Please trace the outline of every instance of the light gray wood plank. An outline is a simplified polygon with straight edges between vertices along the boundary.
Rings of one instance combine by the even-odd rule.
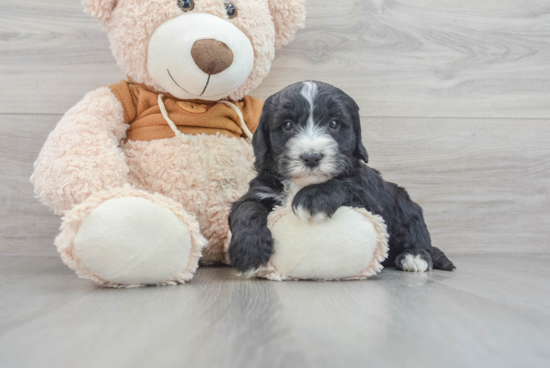
[[[531,311],[544,314],[550,318],[550,283],[546,281],[550,279],[550,254],[532,255],[517,253],[505,255],[501,254],[489,255],[454,256],[458,261],[458,271],[451,274],[442,272],[432,275],[431,280],[461,291],[467,292],[502,305],[508,306],[524,313]]]
[[[58,256],[53,244],[53,240],[58,231],[60,219],[49,212],[48,208],[40,204],[34,196],[33,187],[29,180],[33,170],[33,164],[48,135],[60,119],[61,115],[0,115],[0,136],[4,142],[0,146],[0,255],[15,255]]]
[[[0,331],[0,366],[12,367],[54,366],[59,367],[179,367],[183,365],[195,367],[394,367],[410,366],[441,367],[546,367],[550,356],[550,315],[547,310],[528,308],[520,298],[547,303],[549,297],[545,277],[530,278],[532,289],[521,283],[508,283],[511,272],[524,279],[527,271],[547,276],[549,257],[483,255],[453,257],[459,269],[451,274],[440,270],[425,274],[412,274],[388,269],[370,280],[349,282],[277,282],[239,278],[231,268],[200,268],[194,281],[182,286],[133,289],[90,289],[92,284],[65,273],[63,265],[48,258],[41,268],[34,259],[11,267],[4,260],[0,261],[0,280],[9,282],[0,282],[0,291],[14,303],[31,305],[41,312],[21,320],[25,312],[11,306],[0,309],[4,318],[15,319],[21,322]],[[49,284],[50,292],[42,290]]]
[[[365,116],[408,117],[513,117],[550,118],[550,4],[545,0],[398,0],[364,0],[356,1],[308,0],[307,28],[298,34],[295,42],[279,51],[270,75],[253,94],[264,98],[291,83],[306,79],[322,80],[338,86],[356,98]],[[79,1],[70,0],[38,1],[4,0],[0,5],[0,83],[4,92],[0,101],[0,113],[63,113],[90,90],[116,82],[123,77],[111,54],[106,36],[96,21],[84,14]]]
[[[56,309],[97,288],[95,284],[86,281],[75,276],[74,272],[64,265],[59,257],[22,257],[0,256],[0,310],[3,314],[0,320],[0,333],[4,334],[15,328],[19,328],[30,321]]]
[[[321,80],[338,86],[356,99],[365,116],[404,117],[517,117],[550,118],[549,104],[550,90],[550,4],[544,0],[468,0],[459,2],[452,0],[371,0],[334,2],[329,0],[308,1],[308,17],[306,29],[300,33],[295,41],[280,52],[271,73],[258,91],[261,96],[266,96],[292,82],[307,79]]]
[[[71,0],[54,0],[45,2],[36,0],[22,2],[15,0],[3,0],[0,4],[0,82],[2,89],[0,103],[0,113],[23,113],[62,114],[83,98],[84,94],[97,88],[117,82],[125,77],[117,66],[109,48],[108,40],[98,21],[85,14],[81,1]]]
[[[432,244],[452,253],[515,252],[547,252],[550,247],[550,121],[538,120],[480,120],[458,119],[382,119],[362,118],[363,137],[370,155],[370,165],[380,170],[386,180],[398,183],[406,188],[413,199],[421,205],[432,237]]]
[[[516,252],[544,253],[550,251],[550,123],[542,120],[450,119],[388,119],[363,117],[363,137],[371,158],[370,165],[380,170],[386,180],[395,182],[407,188],[413,199],[422,205],[434,244],[450,254]],[[47,115],[0,115],[0,136],[5,137],[4,144],[0,149],[0,216],[3,220],[0,224],[0,254],[57,256],[52,246],[60,221],[34,199],[32,186],[28,179],[32,172],[32,165],[45,139],[60,117]]]

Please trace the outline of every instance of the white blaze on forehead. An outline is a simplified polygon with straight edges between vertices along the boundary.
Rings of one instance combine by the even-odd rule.
[[[301,133],[299,135],[300,142],[296,148],[300,149],[302,151],[300,154],[308,152],[319,152],[327,142],[328,144],[326,134],[322,131],[321,127],[316,127],[313,117],[315,107],[314,103],[318,90],[317,86],[314,82],[308,81],[303,83],[303,87],[300,94],[309,102],[309,116],[306,127],[301,129]]]
[[[313,123],[314,102],[317,94],[318,89],[316,84],[313,82],[307,81],[309,82],[303,82],[304,86],[301,91],[302,96],[308,101],[310,108],[310,113],[308,121],[308,125]]]

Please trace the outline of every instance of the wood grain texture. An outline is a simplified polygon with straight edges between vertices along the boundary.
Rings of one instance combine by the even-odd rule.
[[[60,223],[59,217],[52,214],[34,198],[33,187],[29,180],[33,170],[33,164],[48,135],[60,119],[60,115],[0,115],[0,136],[3,142],[0,147],[0,255],[18,255],[55,256],[57,252],[53,245],[53,240],[57,233]]]
[[[46,2],[33,0],[23,2],[15,0],[3,0],[0,5],[0,82],[2,97],[0,101],[0,113],[30,113],[63,114],[88,92],[103,86],[117,82],[125,76],[118,68],[109,48],[108,40],[98,21],[85,14],[80,0],[54,0]]]
[[[483,255],[453,257],[458,272],[436,271],[424,274],[412,274],[388,269],[370,280],[345,282],[277,282],[237,277],[231,268],[201,268],[192,282],[182,286],[117,290],[97,288],[90,281],[78,279],[56,258],[0,257],[0,366],[5,367],[176,367],[301,367],[484,367],[546,367],[550,357],[550,320],[548,256]]]
[[[363,137],[371,157],[370,165],[380,170],[386,180],[398,183],[406,188],[413,199],[422,206],[434,245],[451,252],[468,253],[499,252],[549,252],[550,246],[550,121],[540,120],[521,120],[435,119],[363,119]]]
[[[298,36],[296,41],[281,51],[274,67],[258,92],[263,96],[296,80],[311,79],[321,80],[337,86],[356,98],[365,116],[390,117],[515,117],[550,118],[550,3],[544,0],[364,0],[335,2],[322,0],[308,2],[308,18],[306,28]]]
[[[335,2],[331,0],[308,0],[307,28],[298,34],[295,42],[279,51],[271,73],[254,95],[264,98],[287,85],[305,79],[316,79],[335,84],[356,98],[365,116],[410,117],[453,117],[550,118],[550,3],[545,0],[354,0]],[[89,91],[115,82],[124,77],[111,54],[106,36],[97,21],[85,15],[78,0],[37,1],[3,0],[0,4],[0,84],[4,92],[0,101],[0,113],[63,113]]]
[[[455,119],[372,118],[362,117],[364,142],[370,155],[370,165],[380,170],[386,180],[395,182],[407,188],[413,199],[422,205],[434,244],[451,254],[463,253],[510,252],[541,253],[550,252],[550,122],[541,120]],[[60,220],[34,199],[32,186],[28,179],[32,172],[32,164],[48,134],[61,117],[54,115],[0,115],[0,135],[5,138],[4,145],[0,146],[0,219],[0,255],[56,255],[52,245]]]

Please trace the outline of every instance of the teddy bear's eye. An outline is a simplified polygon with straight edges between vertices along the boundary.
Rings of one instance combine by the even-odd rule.
[[[228,15],[229,19],[235,18],[237,14],[237,10],[235,7],[232,3],[225,3],[225,7],[227,15]]]
[[[193,10],[195,5],[194,2],[194,0],[177,0],[177,1],[179,8],[185,12]]]

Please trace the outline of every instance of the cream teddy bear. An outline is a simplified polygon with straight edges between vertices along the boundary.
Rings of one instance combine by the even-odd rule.
[[[64,116],[49,136],[36,162],[32,180],[38,198],[63,218],[61,231],[55,242],[64,262],[80,276],[111,287],[182,283],[192,278],[200,260],[205,264],[226,262],[230,235],[228,221],[230,205],[245,193],[254,174],[252,167],[253,155],[249,140],[258,123],[263,103],[248,95],[268,73],[276,49],[290,42],[305,20],[304,0],[164,0],[148,1],[126,0],[84,0],[87,12],[101,21],[108,35],[115,58],[129,79],[89,93]]]

